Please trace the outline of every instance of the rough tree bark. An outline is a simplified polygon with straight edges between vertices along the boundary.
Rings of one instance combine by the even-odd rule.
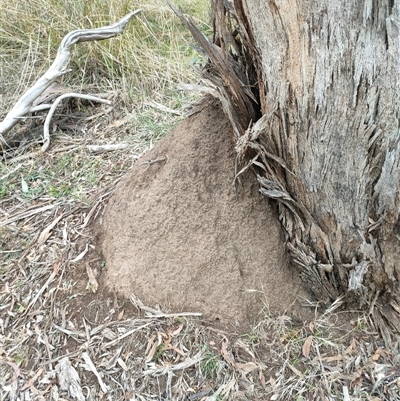
[[[281,222],[286,232],[288,249],[303,278],[318,300],[331,302],[343,294],[348,302],[356,301],[368,308],[388,341],[387,321],[400,333],[400,236],[399,213],[400,162],[399,119],[400,34],[399,27],[400,2],[396,0],[305,1],[285,0],[235,0],[233,5],[223,0],[213,0],[214,40],[211,44],[197,30],[191,20],[181,17],[210,59],[205,73],[210,85],[215,87],[237,135],[237,151],[248,159],[257,173],[261,192],[278,202]]]

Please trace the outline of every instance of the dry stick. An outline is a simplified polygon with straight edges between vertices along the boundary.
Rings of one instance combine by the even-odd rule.
[[[53,323],[52,326],[57,330],[69,336],[73,337],[77,337],[81,338],[86,339],[86,336],[84,332],[74,331],[66,329]]]
[[[57,107],[62,100],[66,98],[72,97],[90,100],[111,105],[111,101],[104,99],[99,98],[94,96],[76,93],[67,93],[58,97],[53,104],[50,109],[45,121],[44,126],[44,133],[43,131],[44,141],[41,150],[43,153],[48,149],[50,142],[50,134],[49,127],[51,119]]]
[[[131,294],[130,299],[133,305],[140,310],[145,312],[147,318],[172,318],[186,316],[202,316],[202,313],[192,312],[169,313],[164,313],[163,311],[155,309],[145,306],[141,300],[133,294]]]
[[[75,351],[62,355],[59,356],[47,361],[45,361],[39,364],[39,366],[42,366],[51,364],[57,362],[62,359],[66,357],[75,357],[79,355],[81,351],[82,350],[75,350]]]
[[[100,153],[114,151],[124,149],[128,147],[130,145],[122,143],[120,144],[116,144],[96,145],[87,145],[86,148],[87,148],[89,152],[96,153]]]
[[[121,34],[132,17],[138,14],[142,10],[135,10],[121,19],[115,24],[95,29],[76,30],[69,33],[64,37],[58,49],[56,58],[53,63],[43,76],[29,89],[24,93],[14,106],[8,113],[5,118],[0,124],[0,144],[6,144],[3,135],[19,122],[20,119],[32,111],[32,107],[35,100],[56,80],[70,71],[67,68],[71,53],[71,47],[75,44],[82,42],[108,39]]]
[[[154,322],[149,322],[147,323],[142,325],[138,327],[127,332],[114,340],[111,341],[104,345],[104,348],[108,348],[116,344],[122,340],[123,339],[140,330],[148,326]]]
[[[146,171],[151,165],[156,163],[159,162],[166,161],[167,159],[166,157],[162,157],[162,158],[155,159],[153,160],[149,160],[142,163],[141,164],[141,165],[145,165],[146,164],[147,166],[145,170]]]

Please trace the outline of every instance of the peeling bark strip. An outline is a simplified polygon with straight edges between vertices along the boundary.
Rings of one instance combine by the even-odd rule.
[[[239,36],[235,36],[233,22],[237,20],[234,10],[229,5],[219,1],[214,3],[214,43],[210,42],[201,32],[190,17],[186,17],[180,12],[168,1],[169,5],[191,33],[193,37],[209,58],[209,63],[206,69],[209,73],[205,75],[209,81],[208,85],[213,89],[212,95],[220,99],[223,107],[234,129],[237,139],[245,132],[251,122],[257,119],[256,107],[258,94],[254,94],[253,78],[254,70],[250,59],[245,58],[250,54],[243,46]]]
[[[212,82],[221,81],[220,90],[230,108],[227,113],[235,116],[234,126],[242,136],[237,142],[239,154],[249,156],[258,174],[262,193],[278,202],[281,222],[287,233],[288,248],[305,281],[318,299],[332,301],[344,293],[348,299],[368,305],[398,327],[400,292],[400,226],[399,222],[400,184],[399,82],[400,70],[400,2],[360,0],[345,2],[328,0],[299,2],[294,0],[234,0],[235,11],[226,1],[213,0],[214,22],[214,44],[199,40],[197,31],[193,35],[209,57],[210,63],[205,73]],[[253,107],[247,114],[241,110],[249,104]],[[250,121],[255,124],[245,130]],[[238,81],[243,89],[237,89]]]

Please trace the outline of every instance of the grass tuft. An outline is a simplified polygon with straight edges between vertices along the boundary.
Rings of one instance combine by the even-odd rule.
[[[200,56],[190,45],[191,41],[190,35],[182,26],[164,0],[145,1],[111,0],[106,2],[98,0],[88,2],[84,1],[34,0],[21,2],[8,2],[0,0],[0,93],[20,95],[24,91],[45,71],[54,59],[58,47],[63,37],[72,30],[93,28],[114,23],[129,12],[138,9],[143,9],[142,13],[131,21],[123,34],[110,40],[86,43],[75,46],[70,65],[72,71],[63,78],[64,84],[85,87],[89,85],[116,90],[124,94],[123,98],[131,103],[151,98],[173,105],[176,92],[175,86],[178,82],[195,79],[190,67]],[[203,0],[194,1],[180,0],[175,2],[179,8],[195,17],[206,34],[210,32],[208,2]]]

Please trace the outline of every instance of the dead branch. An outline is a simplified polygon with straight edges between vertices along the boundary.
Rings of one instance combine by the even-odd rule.
[[[54,82],[60,77],[69,72],[68,65],[71,53],[71,47],[75,44],[82,42],[91,41],[103,40],[120,35],[124,30],[127,24],[132,17],[138,14],[142,10],[136,10],[128,14],[113,25],[92,29],[76,30],[69,33],[62,40],[57,52],[57,55],[53,63],[42,77],[29,89],[25,92],[8,113],[5,118],[0,124],[0,144],[7,145],[3,135],[18,123],[20,119],[35,110],[33,106],[34,101]],[[42,151],[46,151],[48,144],[45,140]]]
[[[128,146],[128,144],[122,143],[118,144],[114,144],[96,145],[87,145],[86,148],[87,148],[89,152],[96,153],[101,153],[119,150],[126,149]]]
[[[99,98],[94,96],[81,94],[77,93],[67,93],[58,97],[55,101],[51,107],[47,116],[44,124],[43,137],[44,141],[41,150],[43,152],[45,152],[50,144],[50,132],[49,127],[51,119],[57,107],[62,100],[66,98],[72,97],[95,101],[100,103],[104,103],[109,105],[112,103],[108,100]]]

